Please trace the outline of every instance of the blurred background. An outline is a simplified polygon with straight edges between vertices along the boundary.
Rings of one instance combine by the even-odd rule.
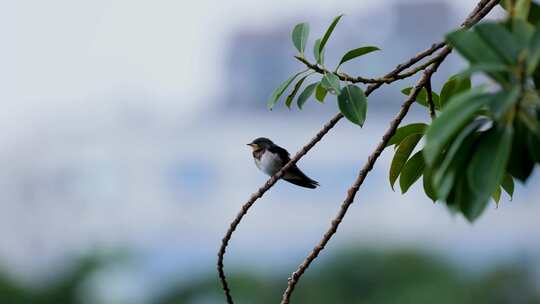
[[[283,109],[267,112],[265,101],[277,84],[304,67],[294,60],[290,32],[297,22],[311,23],[310,47],[323,33],[334,16],[345,13],[328,44],[327,63],[332,67],[348,49],[375,44],[383,50],[342,66],[351,75],[381,76],[404,60],[441,39],[445,33],[459,25],[476,3],[470,0],[260,1],[133,1],[16,0],[0,3],[0,303],[165,304],[184,303],[207,304],[224,302],[215,271],[216,252],[223,234],[245,200],[268,179],[254,166],[248,141],[265,135],[294,153],[338,110],[331,97],[323,105],[310,100],[303,111]],[[539,169],[526,185],[518,185],[512,202],[505,196],[497,209],[495,204],[473,225],[426,198],[419,184],[405,195],[392,191],[387,180],[391,153],[385,152],[370,175],[334,239],[299,284],[294,300],[299,303],[540,303]],[[231,275],[233,295],[242,303],[278,303],[287,278],[324,233],[364,160],[379,140],[402,100],[400,89],[412,84],[414,79],[387,86],[370,96],[367,122],[363,130],[343,120],[300,163],[301,168],[322,185],[314,191],[279,182],[251,210],[234,235],[225,260],[226,272]],[[466,67],[456,55],[451,55],[435,78],[434,86],[438,91],[443,80]],[[413,110],[407,121],[428,121],[428,114],[420,107]],[[491,14],[492,19],[503,14],[499,8]]]

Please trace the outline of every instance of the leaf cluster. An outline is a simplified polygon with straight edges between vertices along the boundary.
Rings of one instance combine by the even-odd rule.
[[[470,221],[476,220],[483,212],[491,198],[498,204],[503,190],[513,196],[515,178],[524,183],[529,178],[536,164],[540,164],[540,98],[538,94],[540,87],[540,26],[533,23],[537,15],[531,12],[539,7],[530,1],[521,0],[503,4],[510,12],[508,20],[501,22],[487,22],[477,25],[471,31],[459,30],[447,34],[447,42],[469,62],[469,68],[463,72],[450,78],[444,85],[439,95],[433,91],[432,97],[439,116],[430,124],[417,123],[399,128],[390,142],[396,149],[389,173],[391,187],[398,179],[403,193],[422,176],[425,194],[434,201],[444,201],[451,210],[462,214]],[[487,76],[496,84],[496,89],[487,91],[485,87],[471,87],[470,76],[477,73]],[[424,88],[417,98],[417,103],[427,107],[427,92]],[[423,137],[425,141],[424,146],[412,155],[417,145]],[[409,95],[411,88],[406,88],[402,92]]]
[[[445,202],[449,209],[462,214],[472,222],[482,214],[491,198],[498,204],[503,190],[512,197],[514,190],[514,178],[524,183],[529,178],[536,164],[540,163],[540,32],[540,6],[530,0],[506,0],[501,4],[508,12],[508,19],[498,22],[483,22],[470,30],[460,29],[447,34],[446,42],[458,52],[468,63],[468,68],[462,72],[449,78],[438,92],[432,91],[431,84],[422,89],[415,100],[417,104],[427,108],[433,103],[431,114],[434,119],[430,124],[419,122],[398,128],[387,146],[395,146],[395,153],[390,167],[389,178],[392,189],[397,181],[403,194],[422,177],[424,191],[431,200]],[[332,72],[325,67],[325,49],[334,30],[341,19],[342,15],[335,17],[322,37],[314,41],[313,54],[316,65],[293,75],[274,90],[267,103],[270,110],[276,105],[291,85],[295,83],[285,100],[285,105],[290,108],[295,98],[301,110],[313,95],[321,104],[329,94],[336,96],[337,105],[343,116],[356,125],[363,126],[366,119],[368,105],[366,95],[360,87],[341,78],[338,69],[347,62],[380,49],[373,46],[364,46],[346,52]],[[292,41],[299,54],[299,58],[304,58],[309,36],[309,23],[300,23],[292,30]],[[471,76],[476,74],[485,75],[494,85],[489,90],[484,86],[472,87]],[[321,78],[304,86],[305,81],[314,74]],[[412,87],[402,89],[402,94],[411,95]]]
[[[360,126],[364,124],[367,112],[367,99],[365,93],[358,85],[343,83],[338,74],[338,70],[344,63],[378,50],[376,46],[364,46],[346,52],[333,72],[326,70],[324,63],[325,48],[333,32],[343,15],[340,15],[334,18],[322,38],[316,39],[313,48],[313,56],[317,64],[324,72],[320,79],[307,85],[301,90],[306,79],[315,73],[305,70],[293,75],[276,88],[268,100],[267,105],[270,110],[277,105],[281,98],[294,81],[297,80],[292,89],[285,99],[285,104],[289,109],[296,97],[298,109],[302,109],[308,100],[314,95],[315,99],[320,102],[324,102],[327,95],[335,95],[339,110],[348,120]],[[300,23],[295,26],[292,32],[292,42],[302,58],[305,58],[305,53],[310,31],[309,23]]]

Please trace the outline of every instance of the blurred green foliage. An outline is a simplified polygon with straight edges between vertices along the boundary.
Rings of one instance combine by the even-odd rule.
[[[60,304],[81,303],[79,295],[80,286],[88,276],[102,264],[101,259],[94,257],[86,257],[78,260],[72,270],[65,274],[59,279],[47,284],[41,288],[31,288],[17,283],[6,274],[0,271],[0,303],[5,304]]]
[[[540,293],[536,288],[532,276],[523,266],[509,265],[502,265],[483,274],[473,274],[432,256],[412,251],[395,252],[393,253],[348,251],[323,262],[324,264],[308,273],[292,299],[294,303],[369,303],[373,304],[408,303],[420,304],[425,303],[463,303],[488,303],[492,304],[505,303],[540,303]],[[283,280],[278,277],[272,280],[264,279],[245,273],[231,277],[231,284],[237,303],[277,303],[285,286]],[[212,298],[218,303],[222,296],[214,279],[209,279],[167,295],[157,303],[161,304],[204,303],[213,303]]]
[[[413,303],[417,304],[430,303],[492,304],[515,303],[540,304],[539,282],[535,281],[533,273],[523,264],[510,264],[500,265],[482,272],[475,273],[433,256],[413,251],[363,251],[349,250],[323,260],[307,274],[293,298],[293,303],[366,303],[375,304],[398,303]],[[81,300],[81,287],[94,271],[116,262],[108,263],[100,258],[82,258],[74,268],[59,279],[41,288],[31,288],[16,283],[7,276],[0,273],[0,304],[64,304],[89,303]],[[229,280],[237,303],[278,303],[285,285],[282,273],[266,274],[234,271]],[[191,281],[182,280],[182,284],[171,284],[161,296],[151,301],[152,304],[169,304],[224,303],[224,298],[214,273],[208,273],[204,278]]]

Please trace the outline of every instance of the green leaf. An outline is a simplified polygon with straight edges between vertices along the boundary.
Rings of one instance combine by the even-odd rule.
[[[470,77],[459,76],[455,76],[453,77],[459,79],[459,81],[456,87],[455,88],[452,96],[469,90],[471,89],[472,85]]]
[[[519,42],[519,48],[523,48],[527,47],[535,31],[535,27],[526,21],[521,19],[512,19],[511,22],[512,32],[514,36]]]
[[[519,19],[527,20],[528,16],[529,16],[529,12],[531,5],[531,0],[517,0],[517,1],[515,5],[515,17]]]
[[[501,120],[507,112],[518,100],[520,96],[520,90],[517,86],[508,91],[501,91],[493,95],[493,99],[489,105],[490,109],[493,113],[495,120]]]
[[[466,138],[472,136],[470,135],[477,131],[490,120],[486,119],[477,119],[468,124],[453,140],[450,146],[446,152],[444,156],[444,160],[438,165],[439,171],[445,171],[449,168],[450,164],[455,157],[459,154],[458,152],[464,141],[466,141]]]
[[[302,54],[303,54],[305,49],[309,34],[309,24],[307,23],[300,23],[295,26],[292,32],[292,40],[294,45],[298,51]]]
[[[514,134],[511,146],[512,147],[510,157],[510,161],[508,165],[507,171],[514,177],[524,182],[526,181],[531,174],[534,168],[534,161],[531,156],[529,152],[528,145],[528,135],[529,133],[527,127],[519,119],[515,121],[514,128]]]
[[[404,139],[410,135],[415,134],[421,134],[423,135],[428,127],[428,125],[424,123],[414,123],[398,128],[387,144],[387,147],[393,145],[399,145]]]
[[[473,64],[505,64],[504,60],[496,53],[492,49],[480,36],[476,31],[467,31],[463,29],[449,33],[446,37],[447,41],[463,56]],[[501,83],[507,83],[506,77],[502,73],[496,72],[490,72],[489,74],[492,78]]]
[[[314,92],[316,88],[319,84],[319,82],[315,82],[307,86],[304,90],[299,96],[297,102],[298,107],[301,109],[305,103]]]
[[[539,137],[532,133],[528,133],[528,139],[527,143],[529,151],[529,153],[531,157],[535,162],[540,164],[540,137]]]
[[[427,90],[423,87],[420,92],[417,96],[415,101],[425,107],[429,107],[427,95]],[[434,92],[432,92],[432,98],[436,109],[440,109],[440,98],[438,94]],[[401,90],[401,91],[404,95],[409,96],[412,91],[413,87],[408,87]]]
[[[537,68],[538,64],[540,60],[540,27],[537,27],[530,41],[529,50],[530,48],[530,53],[528,57],[527,67],[527,71],[528,75],[532,75]]]
[[[531,5],[528,18],[527,19],[530,23],[534,25],[538,25],[540,21],[540,5],[537,4],[533,2],[532,1]]]
[[[285,101],[285,105],[290,109],[290,107],[294,98],[299,90],[301,86],[305,80],[309,75],[305,75],[307,76],[302,77],[295,85],[293,89],[289,95],[287,97]]]
[[[467,182],[466,178],[462,179],[458,180],[456,187],[454,191],[455,200],[454,204],[456,204],[462,213],[469,222],[474,222],[483,212],[488,204],[489,198],[486,200],[476,204],[475,198]]]
[[[454,94],[455,89],[458,84],[459,80],[458,78],[450,78],[444,85],[441,91],[441,96],[440,94],[441,102],[444,105],[446,101],[448,101]]]
[[[504,59],[507,63],[511,64],[516,63],[519,53],[518,45],[519,43],[516,39],[505,27],[498,23],[492,22],[487,22],[477,25],[475,28],[475,30],[484,41],[498,54],[500,58]]]
[[[400,185],[402,193],[406,193],[411,186],[422,176],[424,170],[425,164],[422,151],[419,151],[413,155],[406,163],[403,167],[400,176]]]
[[[436,169],[433,174],[433,184],[436,189],[436,192],[439,199],[446,200],[450,192],[454,185],[456,177],[459,175],[469,158],[473,145],[476,140],[476,135],[475,133],[487,120],[480,119],[472,122],[466,127],[460,133],[453,141],[443,158],[442,162]]]
[[[322,103],[323,103],[326,96],[328,92],[323,86],[319,83],[317,87],[316,88],[315,96],[318,101]]]
[[[502,191],[500,186],[498,187],[497,187],[495,191],[492,195],[493,196],[491,196],[497,205],[497,207],[500,201]]]
[[[490,197],[500,185],[504,178],[506,168],[510,155],[513,133],[513,129],[508,126],[506,127],[494,126],[489,130],[482,133],[478,140],[476,150],[473,154],[467,169],[467,180],[471,190],[472,198],[470,202],[470,208],[471,212],[467,217],[473,220],[481,214],[486,204]]]
[[[477,32],[462,29],[449,33],[446,37],[449,43],[461,54],[467,59],[473,63],[497,63],[502,64],[504,62],[481,37]]]
[[[403,167],[414,149],[422,137],[422,134],[412,134],[403,140],[396,151],[390,166],[389,178],[390,184],[393,190],[394,184],[401,172]]]
[[[342,58],[339,64],[338,63],[338,68],[344,63],[355,58],[359,57],[372,52],[380,50],[378,47],[372,46],[365,46],[367,47],[362,47],[355,49],[352,50],[346,53]]]
[[[445,104],[449,101],[451,97],[465,91],[470,90],[471,86],[471,81],[469,77],[464,77],[460,75],[455,75],[448,80],[444,85],[442,91],[441,89],[440,102],[441,108],[443,108]]]
[[[441,153],[448,142],[473,118],[476,111],[477,111],[491,100],[491,96],[483,94],[480,89],[474,89],[455,96],[451,99],[437,118],[433,122],[426,133],[426,145],[424,149],[424,154],[426,161],[429,165],[433,165],[434,161]]]
[[[358,87],[354,85],[347,85],[341,92],[338,97],[338,106],[341,112],[347,119],[356,124],[362,127],[364,122],[366,118],[367,108],[367,99],[363,91]]]
[[[405,95],[406,96],[410,96],[411,93],[413,89],[413,87],[405,87],[407,88],[403,88],[401,91],[401,93]],[[422,93],[417,94],[419,95]]]
[[[437,195],[433,185],[433,172],[430,167],[425,167],[423,177],[423,187],[425,194],[434,202],[438,201],[437,200]]]
[[[343,15],[336,16],[325,33],[320,43],[319,49],[319,53],[321,53],[323,51],[324,51],[325,46],[333,31],[339,21]]]
[[[510,69],[508,65],[497,63],[477,63],[473,64],[465,70],[457,74],[461,77],[470,77],[475,74],[480,73],[492,74],[495,73],[507,72],[511,70]]]
[[[314,57],[317,63],[322,65],[324,62],[324,55],[325,51],[320,49],[321,39],[317,39],[315,42],[313,50],[314,52]]]
[[[332,73],[325,73],[321,81],[321,86],[331,93],[338,95],[339,95],[341,90],[340,85],[340,80],[338,76],[336,74]]]
[[[519,0],[514,6],[514,10],[510,9],[511,5],[516,0],[503,0],[501,6],[508,11],[514,15],[515,17],[528,20],[531,23],[535,25],[540,21],[540,6],[534,2],[530,0]]]
[[[527,127],[527,128],[530,132],[535,134],[540,137],[540,121],[536,119],[536,115],[528,111],[522,109],[517,112],[519,120],[523,123],[523,125]]]
[[[290,77],[284,82],[277,87],[273,92],[267,101],[267,105],[268,109],[272,110],[272,108],[276,105],[280,98],[288,87],[298,76],[305,72],[306,71],[302,71]]]
[[[533,74],[533,81],[537,90],[540,89],[540,69],[536,69]]]
[[[513,10],[513,1],[515,0],[502,0],[500,4],[504,9],[510,13],[511,10]]]
[[[514,181],[511,175],[507,173],[506,173],[501,184],[501,185],[504,190],[510,197],[511,200],[513,198],[514,188]]]

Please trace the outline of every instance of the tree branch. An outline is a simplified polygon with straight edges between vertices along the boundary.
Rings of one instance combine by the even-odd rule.
[[[354,77],[347,74],[343,72],[332,72],[320,66],[320,65],[309,62],[305,57],[299,56],[295,56],[295,58],[306,65],[310,69],[315,72],[323,75],[328,73],[332,73],[336,75],[340,80],[352,83],[376,84],[378,83],[385,84],[389,84],[395,81],[411,77],[412,76],[420,71],[425,69],[434,62],[431,60],[409,71],[402,74],[397,74],[390,76],[385,76],[381,78],[365,78],[360,76]]]
[[[346,214],[364,180],[373,167],[378,158],[395,132],[401,122],[408,112],[409,108],[415,101],[418,95],[431,75],[436,71],[440,64],[450,52],[450,48],[446,47],[436,58],[438,59],[433,66],[425,71],[420,81],[416,84],[408,98],[402,106],[400,111],[397,116],[393,119],[388,130],[384,134],[382,140],[373,152],[368,158],[367,162],[361,170],[358,176],[349,190],[347,195],[341,206],[337,216],[332,220],[331,225],[318,244],[298,268],[291,276],[288,281],[288,285],[283,295],[281,304],[288,304],[291,295],[299,279],[310,265],[324,248],[336,231]]]
[[[250,198],[243,206],[229,226],[228,230],[222,240],[218,255],[217,268],[219,277],[228,303],[234,304],[224,270],[224,266],[223,262],[227,247],[234,232],[244,216],[256,201],[260,198],[283,176],[284,172],[294,165],[330,131],[343,117],[342,113],[338,113],[327,122],[323,127],[300,151],[296,153],[294,157],[262,186],[256,192],[252,194]],[[407,61],[399,65],[393,70],[382,78],[389,78],[394,76],[409,68],[426,57],[431,55],[445,45],[444,43],[439,43],[433,45],[429,48],[417,54]],[[373,84],[367,88],[365,93],[367,97],[374,91],[384,84],[383,82]]]
[[[274,175],[262,186],[256,192],[252,194],[250,198],[242,207],[230,225],[225,235],[222,240],[218,253],[217,268],[218,273],[228,304],[234,303],[225,275],[223,262],[227,247],[231,239],[232,235],[243,218],[255,202],[279,180],[283,176],[284,172],[294,165],[324,137],[343,117],[342,113],[338,113],[328,121],[318,133],[299,151],[295,154],[293,158]],[[405,70],[411,67],[423,59],[431,55],[446,45],[443,43],[438,43],[433,45],[429,48],[419,53],[407,61],[399,65],[392,71],[385,75],[383,78],[395,77]],[[367,88],[365,94],[368,96],[385,83],[374,83]],[[464,24],[464,26],[471,26]],[[486,2],[483,0],[480,2]]]
[[[428,102],[430,118],[433,120],[436,118],[435,105],[433,99],[433,93],[431,83],[431,76],[426,82],[424,86],[427,92],[427,102]]]
[[[294,165],[330,131],[343,117],[342,113],[338,113],[327,122],[323,127],[300,151],[296,153],[294,157],[251,196],[249,200],[244,204],[230,225],[225,235],[222,240],[220,248],[218,252],[217,270],[225,294],[227,299],[227,303],[234,304],[225,275],[223,262],[227,247],[234,232],[244,216],[256,201],[260,198],[283,176],[284,172]],[[400,64],[393,70],[382,78],[388,78],[393,77],[398,74],[409,68],[423,59],[431,55],[445,45],[444,43],[438,43],[433,45],[429,48],[417,54],[406,62]],[[367,97],[385,83],[375,83],[367,88],[365,93]]]
[[[433,66],[425,71],[422,77],[415,86],[407,99],[402,106],[400,111],[392,121],[389,128],[385,133],[380,143],[368,158],[366,163],[359,173],[352,186],[350,187],[337,215],[332,221],[330,227],[326,232],[318,244],[300,265],[296,271],[289,277],[287,287],[282,297],[281,304],[288,304],[293,291],[299,279],[324,248],[335,233],[346,214],[356,195],[368,174],[372,169],[378,158],[395,132],[423,87],[428,83],[433,75],[441,64],[451,52],[451,48],[447,45],[439,54],[434,57],[435,59]],[[491,11],[494,6],[498,4],[498,0],[482,1],[480,3],[484,2],[484,6],[478,5],[475,10],[478,14],[470,15],[463,24],[464,27],[469,27],[475,24]]]
[[[395,81],[408,78],[425,69],[434,63],[433,59],[409,71],[402,74],[395,74],[391,76],[386,76],[379,78],[367,78],[359,76],[355,77],[349,75],[343,72],[334,71],[334,72],[328,70],[316,63],[312,63],[304,57],[296,55],[295,58],[307,66],[307,67],[315,72],[323,75],[328,73],[332,73],[339,77],[340,80],[352,83],[356,83],[373,84],[384,83],[388,84]],[[469,27],[474,18],[484,7],[490,0],[481,0],[470,14],[465,22],[460,25],[463,27]],[[446,44],[437,42],[435,51],[441,48]]]

